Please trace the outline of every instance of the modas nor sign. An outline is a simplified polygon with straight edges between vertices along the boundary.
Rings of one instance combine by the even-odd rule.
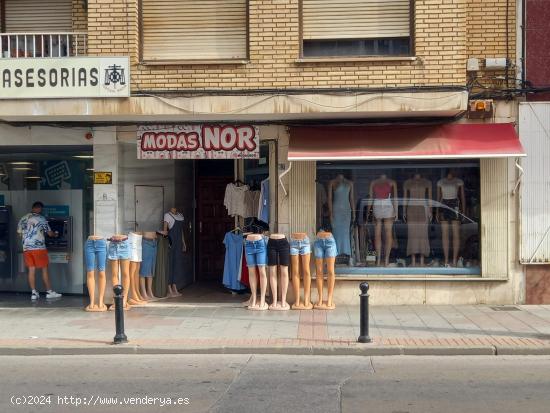
[[[257,126],[247,125],[231,125],[209,124],[207,125],[143,125],[138,128],[137,137],[137,153],[138,159],[259,159],[259,134]]]

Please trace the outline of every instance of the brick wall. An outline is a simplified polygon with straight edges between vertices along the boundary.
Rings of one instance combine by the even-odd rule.
[[[306,63],[298,61],[300,50],[299,0],[250,0],[249,34],[250,62],[246,64],[222,65],[202,64],[184,65],[149,65],[139,64],[138,0],[88,0],[89,55],[130,55],[133,63],[132,68],[133,91],[188,88],[193,89],[215,89],[329,87],[387,87],[421,85],[466,85],[465,61],[470,56],[496,56],[505,49],[504,22],[506,0],[495,0],[489,3],[470,0],[416,0],[415,5],[415,51],[416,61],[371,61]],[[515,33],[515,9],[510,5],[510,28]],[[484,42],[479,37],[479,28],[482,24],[489,35]],[[515,34],[511,34],[509,47],[512,57],[515,44]]]

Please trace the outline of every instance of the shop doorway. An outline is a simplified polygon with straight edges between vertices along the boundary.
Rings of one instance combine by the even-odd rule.
[[[226,232],[234,227],[234,218],[229,216],[223,202],[227,184],[233,181],[234,167],[234,160],[207,160],[196,162],[196,242],[197,250],[196,254],[197,282],[221,282],[223,273],[225,252],[223,241]]]

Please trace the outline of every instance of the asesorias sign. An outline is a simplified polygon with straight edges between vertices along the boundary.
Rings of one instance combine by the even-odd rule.
[[[67,57],[63,58],[38,58],[0,59],[0,99],[51,98],[118,97],[128,97],[130,93],[130,70],[128,57]]]
[[[138,127],[137,140],[138,159],[259,159],[259,136],[257,127],[249,125],[238,125],[206,124],[204,125],[146,125]]]

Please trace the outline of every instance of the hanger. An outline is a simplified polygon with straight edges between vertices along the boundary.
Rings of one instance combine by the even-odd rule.
[[[239,227],[238,226],[229,232],[234,233],[241,232],[242,234],[243,230]]]

